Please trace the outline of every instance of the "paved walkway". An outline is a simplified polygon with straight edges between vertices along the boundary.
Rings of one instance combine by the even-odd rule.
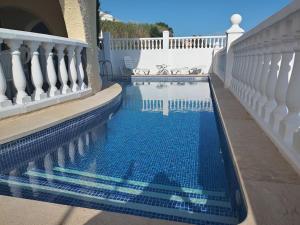
[[[233,95],[228,89],[224,89],[222,81],[215,75],[211,75],[212,84],[221,113],[221,116],[227,131],[234,159],[241,182],[245,192],[245,196],[248,204],[248,216],[244,223],[245,224],[272,225],[300,225],[300,177],[284,158],[281,155],[276,147]]]

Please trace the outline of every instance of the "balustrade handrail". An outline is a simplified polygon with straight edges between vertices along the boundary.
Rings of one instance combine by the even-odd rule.
[[[80,40],[62,37],[58,36],[43,34],[30,32],[24,31],[14,30],[2,28],[0,28],[0,39],[14,40],[31,41],[44,42],[58,44],[63,44],[86,47],[89,45],[87,43]]]
[[[177,39],[197,39],[201,38],[201,39],[216,38],[226,38],[226,36],[224,35],[217,35],[215,36],[189,36],[175,37],[171,37],[168,39],[174,39],[172,40]]]
[[[299,1],[295,1],[291,3],[278,12],[271,16],[269,18],[262,22],[258,25],[233,42],[232,45],[233,46],[240,42],[241,42],[258,33],[277,23],[278,23],[283,20],[290,16],[292,14],[299,10],[300,10],[300,3]]]
[[[112,38],[111,41],[115,41],[113,40],[120,41],[124,41],[131,40],[129,41],[138,40],[162,40],[164,39],[160,37],[156,37],[154,38]]]

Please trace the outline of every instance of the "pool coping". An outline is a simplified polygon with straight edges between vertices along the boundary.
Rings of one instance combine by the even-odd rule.
[[[75,100],[52,106],[42,109],[24,114],[0,120],[0,144],[3,144],[31,134],[45,129],[61,123],[89,112],[96,109],[104,106],[108,104],[121,94],[123,88],[117,83],[93,95],[88,97]]]
[[[264,225],[268,224],[277,225],[285,225],[283,224],[296,225],[300,220],[300,214],[296,212],[300,210],[300,177],[290,164],[286,161],[277,148],[256,122],[230,91],[224,88],[223,82],[213,73],[210,78],[212,93],[219,113],[220,119],[224,128],[230,151],[246,204],[247,212],[247,218],[240,224],[245,225]]]

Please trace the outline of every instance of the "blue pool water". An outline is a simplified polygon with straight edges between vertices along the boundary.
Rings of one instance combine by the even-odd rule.
[[[238,224],[245,215],[245,210],[225,139],[213,103],[208,82],[144,82],[140,81],[124,85],[122,100],[121,96],[106,106],[56,126],[12,142],[0,146],[0,194],[84,207],[102,209],[117,212],[196,224]]]

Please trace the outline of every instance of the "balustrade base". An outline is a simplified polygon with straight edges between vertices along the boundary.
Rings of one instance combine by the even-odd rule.
[[[49,91],[48,94],[49,97],[53,97],[61,95],[61,91],[57,90],[53,90],[55,91]]]
[[[92,89],[91,88],[87,88],[87,89],[76,92],[71,92],[62,96],[58,90],[59,95],[52,97],[47,98],[37,101],[26,102],[26,104],[12,104],[9,106],[4,107],[0,107],[0,119],[1,119],[29,112],[46,107],[47,107],[64,102],[81,98],[82,97],[90,95],[92,93]],[[30,100],[32,99],[28,96]]]
[[[279,132],[279,129],[280,123],[285,116],[287,116],[288,112],[287,107],[283,106],[278,106],[272,113],[270,117],[270,124],[274,132],[277,133]]]
[[[34,100],[38,101],[43,100],[48,98],[48,95],[45,93],[42,93],[38,94],[34,94],[33,96],[33,100]]]
[[[21,104],[20,105],[29,103],[33,100],[32,99],[30,96],[23,96],[25,97],[18,98],[14,98],[14,102],[17,104]]]
[[[0,108],[2,108],[7,107],[12,105],[12,102],[9,100],[3,100],[5,101],[1,101],[0,104]]]
[[[286,126],[284,126],[283,125],[283,121],[281,121],[280,126],[278,134],[274,132],[271,127],[266,124],[265,123],[261,117],[257,115],[257,111],[249,108],[250,107],[240,100],[239,96],[234,92],[232,92],[234,95],[238,100],[244,107],[246,109],[256,122],[262,129],[270,138],[287,161],[291,163],[295,170],[300,174],[300,154],[299,156],[300,148],[300,130],[299,130],[293,134],[291,132],[290,136],[292,137],[294,136],[293,141],[293,143],[288,143],[287,141],[283,141],[283,134],[285,131]],[[294,124],[296,128],[297,125]],[[286,125],[286,123],[284,123],[284,125]],[[299,123],[298,128],[300,125]]]

